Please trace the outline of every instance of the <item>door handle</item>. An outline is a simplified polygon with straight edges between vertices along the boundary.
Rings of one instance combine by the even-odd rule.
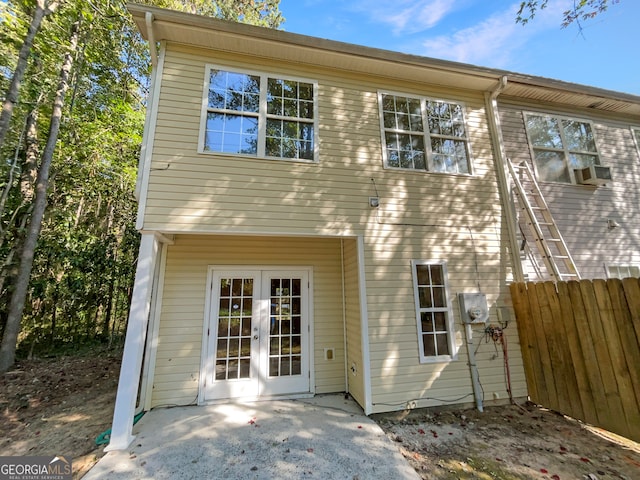
[[[254,335],[253,338],[255,340],[259,339],[258,338],[258,335]]]

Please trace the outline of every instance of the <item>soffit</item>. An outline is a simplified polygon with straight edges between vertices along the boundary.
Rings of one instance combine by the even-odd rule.
[[[302,64],[356,74],[376,76],[484,92],[496,88],[501,77],[508,76],[508,82],[503,94],[513,98],[551,104],[640,117],[640,97],[632,95],[565,82],[465,64],[371,48],[271,29],[258,27],[177,12],[136,4],[129,4],[128,8],[144,38],[148,39],[145,12],[153,13],[153,35],[156,41],[163,40],[233,53],[257,56],[264,59]]]

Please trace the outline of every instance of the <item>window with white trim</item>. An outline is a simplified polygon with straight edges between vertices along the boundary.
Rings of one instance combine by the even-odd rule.
[[[414,291],[421,362],[450,360],[453,356],[453,343],[452,339],[453,321],[447,282],[446,263],[439,261],[412,261]]]
[[[606,265],[607,274],[607,278],[617,278],[619,279],[632,277],[635,278],[640,278],[640,265],[626,265],[623,264],[619,265]]]
[[[639,154],[640,154],[640,127],[631,127],[631,130],[634,138],[636,149],[637,149]]]
[[[379,92],[379,101],[381,116],[384,165],[388,168],[436,172],[467,174],[471,173],[470,162],[469,144],[464,115],[464,108],[462,104],[420,97],[413,97]]]
[[[600,164],[599,156],[596,145],[592,124],[589,122],[556,115],[551,115],[528,113],[525,116],[525,122],[536,171],[539,180],[544,181],[568,183],[576,183],[574,170]]]
[[[261,158],[288,159],[303,161],[316,161],[316,121],[317,115],[316,84],[312,82],[258,73],[208,67],[203,112],[202,152],[213,152],[254,156]]]

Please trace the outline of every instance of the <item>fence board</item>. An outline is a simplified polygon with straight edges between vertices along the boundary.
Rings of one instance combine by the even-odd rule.
[[[622,343],[614,315],[613,305],[607,284],[604,280],[594,280],[593,283],[600,314],[603,329],[614,375],[617,385],[617,389],[624,413],[626,419],[625,426],[628,429],[631,424],[640,425],[640,412],[637,408],[637,404],[628,364],[625,357]],[[627,437],[632,432],[628,432]]]
[[[537,284],[532,284],[529,288],[531,291],[528,296],[531,316],[537,328],[532,329],[537,349],[538,357],[538,368],[540,368],[542,374],[543,382],[538,389],[539,398],[546,405],[555,404],[557,398],[551,362],[544,331],[540,307],[538,301],[537,288]]]
[[[538,392],[538,388],[542,385],[543,379],[537,377],[541,374],[540,369],[536,368],[534,359],[537,359],[537,348],[533,339],[533,335],[531,322],[524,321],[520,322],[516,322],[523,358],[523,363],[528,391],[531,399],[537,403],[541,403]],[[515,283],[510,285],[513,302],[513,307],[517,317],[530,319],[530,312],[527,297],[526,284],[522,283]]]
[[[558,331],[558,325],[559,305],[557,299],[557,293],[553,282],[546,282],[537,284],[537,293],[544,333],[550,360],[550,369],[556,393],[555,401],[548,405],[553,409],[559,411],[567,410],[571,408],[565,373],[568,366],[566,366],[562,355],[562,347],[560,344],[564,339],[561,338]]]
[[[579,339],[579,333],[575,320],[573,307],[571,303],[568,286],[566,282],[558,282],[557,288],[561,312],[561,319],[559,323],[563,323],[570,357],[570,362],[574,369],[576,384],[583,417],[575,417],[582,418],[589,423],[596,424],[598,423],[596,408],[590,386],[586,367]]]
[[[627,278],[622,280],[623,286],[628,304],[632,322],[636,336],[636,340],[640,345],[640,279]]]
[[[559,293],[556,289],[556,284],[552,282],[545,282],[544,285],[545,292],[548,298],[551,310],[554,336],[553,341],[554,347],[559,357],[559,370],[556,375],[556,387],[561,403],[559,404],[558,411],[572,411],[580,418],[584,418],[584,413],[582,409],[577,381],[572,362],[569,348],[567,348],[567,338],[560,305]]]
[[[580,282],[581,290],[593,341],[597,359],[601,374],[604,391],[608,406],[606,422],[617,432],[619,432],[623,435],[628,436],[627,430],[628,430],[623,409],[609,350],[604,333],[600,311],[596,300],[595,289],[595,284],[590,282]]]
[[[596,355],[584,305],[581,294],[579,282],[569,282],[568,287],[570,298],[574,312],[575,323],[578,334],[577,336],[581,349],[594,404],[597,406],[596,414],[599,420],[597,424],[602,425],[605,420],[602,413],[603,408],[606,404],[606,398],[603,391],[602,382],[599,365]]]
[[[623,294],[623,287],[621,281],[616,279],[611,281],[608,285],[610,294],[616,327],[620,333],[620,339],[634,391],[637,405],[640,405],[640,365],[640,348],[637,347],[640,343],[636,337],[631,318],[629,306]]]
[[[529,390],[532,400],[553,409],[636,440],[640,441],[640,321],[640,279],[625,280],[588,280],[552,283],[522,283],[510,285]]]

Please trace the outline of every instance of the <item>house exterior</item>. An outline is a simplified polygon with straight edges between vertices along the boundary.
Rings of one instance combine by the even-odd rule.
[[[367,414],[429,406],[499,402],[526,397],[527,389],[507,283],[523,277],[515,209],[511,200],[505,163],[508,155],[530,161],[522,112],[544,110],[542,101],[558,88],[568,101],[550,111],[571,111],[579,99],[603,100],[610,108],[593,107],[598,117],[618,126],[619,115],[640,124],[639,98],[462,64],[390,52],[131,4],[129,9],[151,49],[153,73],[138,179],[138,225],[142,239],[109,450],[125,449],[132,440],[131,421],[136,408],[306,396],[347,391]],[[508,342],[508,377],[505,373],[506,356],[497,347],[503,337]]]
[[[499,112],[502,129],[504,155],[514,163],[526,162],[534,171],[541,190],[582,278],[622,278],[627,276],[640,277],[640,197],[638,191],[640,176],[640,121],[637,97],[611,92],[599,92],[591,95],[578,93],[559,86],[555,92],[552,88],[535,101],[506,95],[499,97]],[[597,181],[593,184],[583,183],[576,170],[593,164],[606,168],[612,180]],[[543,269],[531,268],[533,263],[542,264],[535,259],[523,263],[530,268],[526,272],[530,280],[545,279],[547,272]],[[524,227],[521,231],[526,238],[528,233]],[[529,234],[528,243],[532,244],[533,240]]]

